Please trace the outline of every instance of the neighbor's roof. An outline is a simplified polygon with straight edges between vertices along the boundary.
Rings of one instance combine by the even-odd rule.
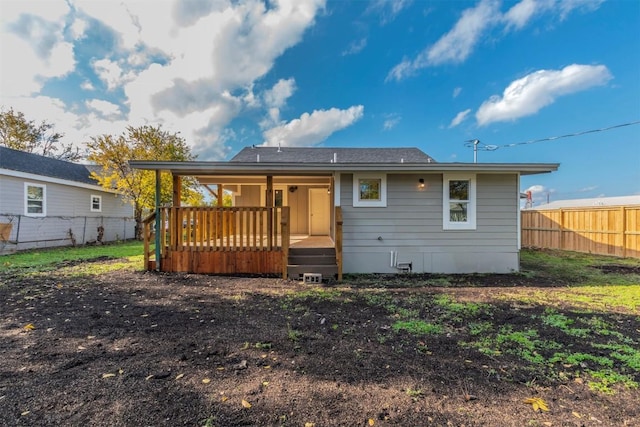
[[[547,204],[538,205],[531,208],[526,208],[529,210],[539,210],[556,209],[578,207],[618,206],[640,205],[640,195],[634,195],[630,196],[606,197],[583,199],[573,199],[553,201]]]
[[[257,147],[253,146],[242,149],[230,162],[239,162],[286,163],[360,163],[369,164],[392,163],[432,163],[436,161],[418,148],[349,148],[327,147]]]
[[[98,185],[97,181],[90,177],[90,172],[86,166],[35,154],[12,149],[0,146],[0,169],[4,169],[31,174],[71,181],[92,185]]]

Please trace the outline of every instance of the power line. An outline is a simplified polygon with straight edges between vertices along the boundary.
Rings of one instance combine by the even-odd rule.
[[[522,142],[500,145],[495,148],[503,148],[530,144],[540,142],[555,140],[563,138],[585,135],[586,134],[601,132],[623,127],[640,124],[640,120],[631,122],[616,125],[604,128],[590,130],[572,133],[563,135],[544,138]]]
[[[526,145],[540,142],[549,141],[565,138],[579,136],[592,133],[602,132],[614,129],[633,125],[640,124],[640,120],[611,126],[608,127],[583,131],[557,136],[543,138],[521,142],[501,145],[489,145],[481,143],[478,139],[469,140],[465,142],[465,147],[473,147],[474,151],[474,162],[477,162],[477,151],[494,151],[500,148],[506,148],[523,145]]]

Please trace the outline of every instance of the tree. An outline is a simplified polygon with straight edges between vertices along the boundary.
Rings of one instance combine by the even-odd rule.
[[[11,107],[8,111],[0,110],[0,144],[10,148],[67,161],[78,161],[83,157],[78,148],[70,144],[64,144],[59,141],[64,135],[53,130],[54,125],[45,121],[37,124],[32,120],[27,120],[22,112],[16,112]]]
[[[88,159],[101,167],[100,171],[91,173],[103,187],[118,190],[133,204],[136,224],[136,236],[139,240],[142,236],[142,222],[144,213],[152,211],[155,207],[155,172],[136,169],[132,169],[129,165],[129,160],[146,160],[189,161],[195,159],[184,139],[177,134],[164,131],[160,127],[145,126],[138,127],[127,127],[126,131],[119,136],[103,135],[91,138],[91,142],[87,144],[89,152]],[[188,177],[183,177],[181,192],[183,202],[188,205],[198,205],[202,203],[203,196],[198,189],[195,179]],[[170,203],[172,198],[172,177],[165,173],[161,178],[161,204]]]

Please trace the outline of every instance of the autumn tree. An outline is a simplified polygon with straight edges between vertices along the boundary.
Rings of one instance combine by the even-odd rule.
[[[87,145],[89,150],[88,159],[101,167],[99,171],[91,172],[103,187],[119,190],[134,206],[134,215],[136,223],[136,237],[140,239],[142,235],[142,223],[144,212],[151,212],[155,207],[155,172],[130,168],[128,160],[177,161],[189,161],[195,159],[184,139],[176,133],[172,133],[162,130],[160,126],[156,127],[146,125],[139,127],[128,127],[124,133],[118,136],[104,135],[93,137]],[[181,190],[182,200],[186,205],[198,205],[202,203],[203,195],[198,189],[198,184],[193,178],[183,177]],[[161,193],[160,198],[161,204],[170,203],[172,198],[172,180],[170,175],[165,173],[161,178]]]
[[[22,112],[17,112],[11,108],[6,111],[3,108],[0,112],[0,144],[9,148],[41,155],[67,161],[78,161],[83,157],[78,148],[70,144],[64,144],[59,141],[64,135],[54,131],[54,125],[43,120],[39,125],[34,120],[27,120],[25,116]]]

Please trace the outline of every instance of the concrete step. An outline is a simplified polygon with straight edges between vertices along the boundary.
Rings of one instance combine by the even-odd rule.
[[[328,255],[289,255],[288,260],[288,264],[295,265],[334,265],[337,263],[335,253],[334,254]]]
[[[303,275],[306,273],[315,273],[322,274],[324,280],[329,279],[333,279],[337,278],[338,269],[337,265],[299,265],[293,264],[288,266],[288,277],[293,280],[302,280]]]

